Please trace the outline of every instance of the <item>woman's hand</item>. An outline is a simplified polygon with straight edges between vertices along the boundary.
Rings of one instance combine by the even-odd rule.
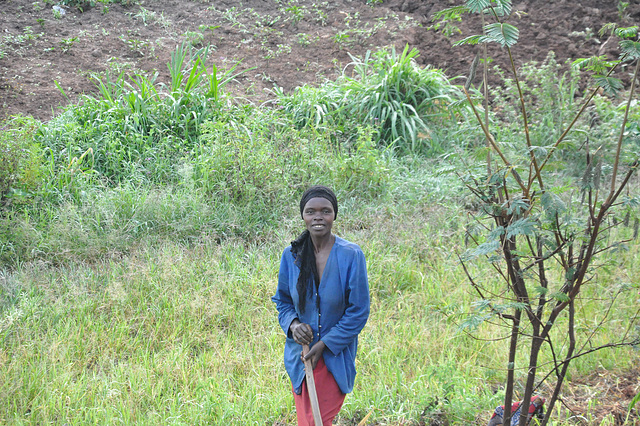
[[[317,363],[322,356],[323,353],[326,346],[324,342],[320,340],[311,348],[307,354],[301,357],[303,362],[310,359],[312,363],[312,368],[315,369]]]
[[[294,341],[300,345],[309,344],[313,341],[313,331],[309,325],[305,323],[301,323],[298,319],[294,319],[289,328],[292,334]]]

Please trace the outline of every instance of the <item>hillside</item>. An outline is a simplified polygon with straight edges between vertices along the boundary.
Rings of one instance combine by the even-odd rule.
[[[462,89],[479,46],[452,47],[456,40],[481,32],[479,17],[446,24],[433,16],[463,0],[0,0],[0,378],[0,424],[207,424],[287,426],[296,422],[281,350],[284,339],[271,300],[277,283],[279,254],[300,232],[298,197],[310,184],[323,183],[335,189],[341,204],[336,234],[360,245],[366,255],[372,305],[371,316],[361,340],[357,386],[336,423],[404,426],[485,425],[494,408],[504,402],[506,371],[515,365],[515,393],[519,399],[527,376],[527,342],[545,341],[545,350],[538,360],[539,395],[554,395],[553,382],[565,380],[560,397],[548,410],[555,425],[623,425],[638,421],[640,328],[638,260],[640,115],[636,86],[626,103],[613,93],[618,80],[602,78],[590,93],[583,89],[595,80],[561,76],[573,59],[595,55],[617,59],[619,43],[598,32],[609,21],[628,26],[640,23],[640,1],[517,1],[509,21],[520,30],[513,58],[522,86],[492,73],[489,109],[476,89],[467,99]],[[535,300],[539,316],[528,326],[509,327],[521,305]],[[493,66],[507,67],[506,51],[489,46]],[[566,299],[577,276],[586,287],[567,309]],[[517,359],[511,362],[508,333],[520,334]],[[614,70],[628,89],[631,74],[628,61]],[[511,297],[514,279],[537,296]],[[534,334],[541,323],[555,326],[552,336]],[[556,59],[540,67],[524,66],[547,59],[552,51]],[[581,258],[587,250],[597,255],[591,266]],[[477,125],[483,111],[488,127]],[[482,84],[479,70],[471,83]],[[484,311],[494,299],[502,303]],[[611,183],[607,199],[603,182]]]
[[[333,77],[350,62],[350,55],[360,56],[371,50],[392,44],[400,48],[407,44],[421,51],[419,63],[443,69],[450,78],[467,74],[477,48],[451,48],[452,41],[478,32],[479,28],[460,22],[448,38],[442,30],[429,29],[434,13],[458,3],[453,1],[389,0],[339,0],[335,1],[295,0],[287,1],[256,0],[188,1],[166,0],[148,1],[126,0],[113,3],[67,0],[58,5],[51,1],[0,0],[0,102],[3,116],[21,114],[47,119],[57,112],[59,107],[76,100],[80,94],[95,91],[95,87],[88,77],[93,72],[132,70],[158,71],[160,81],[168,81],[167,63],[176,45],[185,41],[199,47],[209,44],[213,51],[212,60],[219,68],[228,68],[240,60],[239,70],[251,70],[238,78],[233,92],[255,102],[268,99],[270,90],[276,85],[288,91],[303,84],[316,84]],[[640,18],[640,3],[634,2],[623,10],[618,7],[619,2],[607,0],[589,0],[577,3],[564,0],[548,1],[543,8],[537,0],[516,2],[515,24],[520,28],[520,40],[514,51],[516,64],[545,59],[548,50],[554,50],[558,61],[602,53],[615,58],[614,45],[599,37],[597,32],[606,22],[637,23]],[[498,64],[505,64],[498,52],[493,52]],[[64,6],[79,3],[93,7]],[[55,82],[66,92],[61,94]]]

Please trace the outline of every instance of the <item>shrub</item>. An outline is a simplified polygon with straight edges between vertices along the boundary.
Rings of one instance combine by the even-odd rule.
[[[221,73],[215,66],[205,67],[208,49],[195,50],[182,46],[175,51],[169,64],[172,82],[168,85],[157,82],[157,74],[150,76],[139,73],[129,77],[121,73],[116,77],[107,72],[104,76],[93,76],[99,91],[99,96],[83,96],[81,104],[69,106],[65,112],[40,129],[36,138],[42,145],[50,150],[56,171],[70,164],[74,158],[80,158],[91,150],[91,156],[83,163],[96,171],[100,177],[114,184],[121,183],[130,179],[132,173],[150,181],[169,183],[177,181],[179,177],[176,167],[193,149],[200,135],[200,126],[217,115],[227,100],[222,91],[224,87],[234,76],[235,66]]]
[[[291,115],[298,126],[308,125],[333,127],[341,131],[340,143],[353,144],[357,137],[358,124],[367,124],[376,128],[376,142],[382,146],[393,146],[403,152],[419,152],[426,146],[430,147],[430,130],[444,120],[449,120],[452,116],[450,107],[453,101],[460,98],[460,93],[447,79],[441,70],[420,67],[414,62],[419,51],[406,47],[400,55],[393,49],[379,51],[373,54],[369,52],[362,59],[352,57],[353,76],[348,75],[346,71],[334,82],[328,82],[319,88],[302,87],[289,96],[277,90],[280,105]]]
[[[33,135],[37,127],[37,123],[29,118],[17,117],[0,124],[0,209],[10,203],[23,203],[30,199],[33,193],[40,185],[41,173],[42,154],[39,146],[33,143]]]

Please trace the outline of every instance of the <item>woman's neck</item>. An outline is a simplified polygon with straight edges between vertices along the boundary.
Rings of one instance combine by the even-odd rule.
[[[312,240],[316,254],[321,252],[330,250],[333,245],[335,241],[335,234],[330,234],[326,237],[321,238],[317,237],[315,239],[312,235]]]

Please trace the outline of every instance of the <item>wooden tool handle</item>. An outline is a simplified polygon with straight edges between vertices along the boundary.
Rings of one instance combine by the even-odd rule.
[[[323,424],[319,406],[315,383],[314,379],[312,363],[310,359],[304,361],[306,378],[307,382],[307,386],[309,393],[311,403],[315,426],[322,426]],[[303,356],[309,352],[309,345],[303,345]]]

